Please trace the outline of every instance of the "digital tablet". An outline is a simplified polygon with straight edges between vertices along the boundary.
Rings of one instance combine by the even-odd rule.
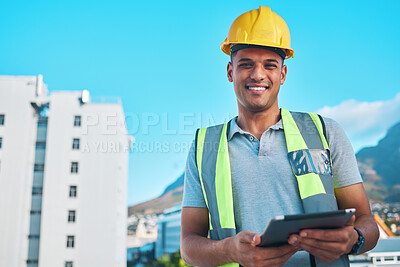
[[[299,233],[303,229],[331,229],[343,227],[348,220],[355,214],[356,209],[345,209],[347,210],[342,210],[326,212],[292,215],[278,216],[275,218],[270,220],[265,229],[261,237],[261,243],[257,246],[266,247],[279,246],[287,243],[290,235],[294,233]]]

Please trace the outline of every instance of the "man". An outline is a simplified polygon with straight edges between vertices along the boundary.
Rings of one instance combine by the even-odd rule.
[[[371,213],[351,145],[340,126],[332,120],[313,114],[289,112],[278,107],[278,95],[280,87],[285,81],[287,70],[284,60],[293,56],[294,51],[290,47],[290,35],[285,21],[266,6],[240,15],[232,25],[227,38],[221,45],[222,50],[232,58],[227,67],[228,80],[233,83],[239,111],[238,117],[226,124],[199,130],[196,135],[196,140],[189,153],[185,177],[185,185],[181,224],[181,255],[189,265],[214,266],[228,264],[232,266],[317,266],[348,266],[347,253],[358,254],[371,249],[376,245],[379,234]],[[279,215],[296,214],[339,209],[356,208],[356,215],[343,228],[331,230],[307,229],[291,236],[286,245],[269,248],[256,247],[260,242],[260,235],[269,219]],[[312,156],[311,163],[304,163],[301,158],[306,153]],[[296,166],[300,166],[308,171],[296,170]]]

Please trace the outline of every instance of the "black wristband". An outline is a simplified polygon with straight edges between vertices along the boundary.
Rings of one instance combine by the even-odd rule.
[[[357,233],[358,233],[358,237],[357,241],[354,245],[352,249],[349,254],[356,255],[360,253],[364,245],[365,241],[365,240],[361,231],[355,227],[354,228]]]

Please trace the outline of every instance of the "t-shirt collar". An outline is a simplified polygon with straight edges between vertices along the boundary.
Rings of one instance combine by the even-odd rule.
[[[243,134],[249,134],[249,133],[243,130],[238,126],[237,121],[237,116],[230,120],[230,126],[228,134],[228,140],[229,142],[236,133]],[[276,124],[272,125],[269,129],[278,130],[283,129],[282,119],[280,119]]]

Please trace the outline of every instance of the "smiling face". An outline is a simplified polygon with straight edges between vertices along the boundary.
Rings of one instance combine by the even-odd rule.
[[[239,109],[239,113],[244,112],[257,113],[271,110],[275,111],[279,109],[278,104],[278,95],[280,87],[284,82],[286,77],[287,69],[286,65],[283,65],[283,59],[277,54],[268,50],[260,48],[248,48],[239,50],[233,57],[231,62],[228,63],[227,72],[228,80],[233,83]]]

